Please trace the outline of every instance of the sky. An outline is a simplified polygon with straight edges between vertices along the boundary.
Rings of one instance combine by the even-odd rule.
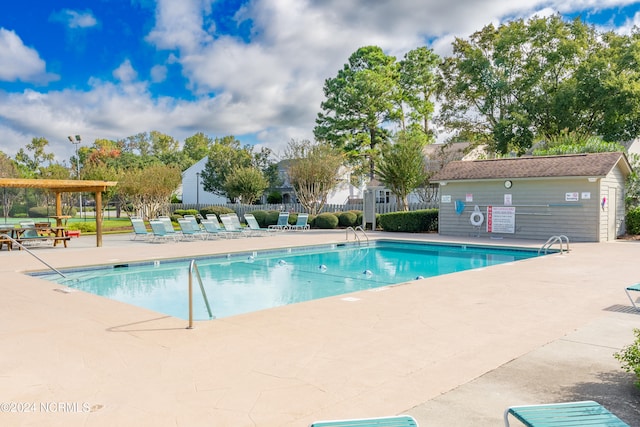
[[[214,138],[233,135],[243,143],[272,149],[278,155],[291,139],[313,139],[313,126],[322,101],[324,80],[334,77],[357,48],[373,44],[399,59],[412,49],[426,45],[442,56],[451,55],[451,42],[457,37],[465,38],[492,22],[495,26],[514,19],[560,14],[570,20],[577,16],[601,30],[628,34],[640,21],[640,1],[616,0],[318,0],[25,0],[4,2],[0,16],[0,151],[12,157],[35,137],[45,137],[58,162],[68,162],[75,149],[66,136],[81,135],[82,145],[91,146],[96,139],[116,139],[154,130],[170,135],[180,141],[200,131]]]

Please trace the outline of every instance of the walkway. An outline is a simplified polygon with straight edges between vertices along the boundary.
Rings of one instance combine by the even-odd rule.
[[[0,414],[0,424],[16,426],[275,426],[304,426],[316,419],[388,415],[409,412],[427,427],[460,425],[501,426],[502,412],[507,405],[590,398],[600,401],[631,425],[640,425],[637,390],[611,354],[633,340],[632,327],[640,327],[640,316],[631,312],[622,287],[637,280],[640,243],[620,242],[600,244],[574,244],[570,255],[556,255],[418,281],[377,292],[366,291],[355,294],[356,300],[335,297],[198,324],[194,330],[184,330],[187,322],[80,292],[62,293],[59,286],[23,275],[18,272],[42,267],[24,251],[0,252],[0,341],[0,395],[5,402],[34,403],[32,413]],[[72,240],[67,248],[36,248],[37,254],[56,267],[106,263],[314,243],[344,241],[344,231],[313,231],[227,241],[154,244],[132,241],[126,236],[105,236],[102,248],[95,248],[93,236]],[[422,240],[446,240],[433,235],[393,235]],[[477,240],[473,242],[514,244],[519,242]]]

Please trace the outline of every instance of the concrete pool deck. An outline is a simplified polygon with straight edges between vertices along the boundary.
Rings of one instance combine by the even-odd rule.
[[[185,330],[188,322],[81,292],[60,292],[66,288],[21,274],[44,267],[25,251],[0,251],[0,343],[0,425],[23,426],[305,426],[314,420],[388,415],[412,413],[422,426],[502,426],[502,411],[509,405],[595,399],[631,425],[640,425],[639,392],[633,385],[633,376],[622,371],[612,353],[633,342],[633,327],[640,327],[640,314],[632,311],[623,287],[639,280],[636,261],[640,258],[640,242],[572,243],[570,254],[550,256],[432,278],[379,290],[340,296],[196,324],[195,329]],[[345,231],[280,232],[270,237],[156,244],[130,240],[130,235],[104,235],[102,248],[96,248],[94,235],[71,239],[68,248],[35,248],[33,252],[56,268],[139,260],[345,241]],[[449,241],[436,235],[371,233],[372,238],[405,238],[429,241]],[[469,238],[466,243],[521,245],[539,248],[542,242]]]

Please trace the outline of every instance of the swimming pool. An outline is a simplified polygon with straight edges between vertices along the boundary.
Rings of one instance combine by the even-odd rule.
[[[530,249],[467,245],[460,245],[381,240],[365,245],[350,243],[244,252],[195,258],[214,316],[220,318],[310,300],[392,285],[430,277],[521,260],[538,256],[537,251]],[[188,305],[187,292],[189,265],[193,257],[91,267],[63,271],[66,278],[46,272],[30,273],[35,276],[73,288],[184,319],[188,319]],[[201,293],[195,284],[194,295],[194,319],[209,319]]]

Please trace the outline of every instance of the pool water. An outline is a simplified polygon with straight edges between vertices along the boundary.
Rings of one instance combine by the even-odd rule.
[[[339,244],[230,254],[196,258],[196,264],[201,276],[215,319],[294,303],[407,282],[419,279],[526,259],[537,256],[536,250],[468,245],[429,244],[395,241],[377,241],[365,246],[355,244]],[[188,319],[188,284],[190,258],[101,266],[63,271],[67,278],[47,273],[32,274],[73,288],[184,319]],[[209,318],[196,280],[194,280],[194,318],[204,320]]]

